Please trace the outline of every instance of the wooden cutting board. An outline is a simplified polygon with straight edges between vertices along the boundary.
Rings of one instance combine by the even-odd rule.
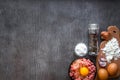
[[[96,59],[96,63],[97,71],[101,68],[102,67],[100,67],[98,62],[101,57],[105,57],[105,56],[102,51],[101,49],[104,48],[106,43],[113,37],[117,39],[119,43],[119,47],[120,45],[120,32],[119,28],[118,28],[115,26],[109,26],[107,29],[106,33],[110,34],[106,36],[104,35],[101,36],[105,39],[101,42],[99,51]],[[113,76],[109,76],[109,78],[116,78],[120,76],[120,58],[118,60],[114,60],[110,61],[113,62],[117,64],[118,66],[118,70],[117,74]],[[97,73],[95,80],[100,80],[98,77],[98,75]],[[106,64],[109,65],[109,63]],[[106,67],[105,66],[105,68],[106,68]],[[109,80],[109,79],[108,78],[108,80]]]

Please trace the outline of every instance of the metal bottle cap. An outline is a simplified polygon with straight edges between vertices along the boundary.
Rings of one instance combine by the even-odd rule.
[[[98,24],[89,24],[89,29],[93,30],[98,29],[99,29]]]
[[[88,30],[89,28],[89,33],[92,34],[90,33],[94,34],[99,32],[99,28],[98,24],[89,24]]]

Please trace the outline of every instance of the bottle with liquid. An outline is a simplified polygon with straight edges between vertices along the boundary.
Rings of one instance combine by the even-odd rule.
[[[88,54],[94,56],[96,56],[98,52],[98,38],[99,28],[98,24],[89,24],[88,33],[89,31],[88,36],[88,41],[89,39],[88,44]]]

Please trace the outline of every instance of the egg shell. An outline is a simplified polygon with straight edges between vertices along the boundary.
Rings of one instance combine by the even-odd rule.
[[[118,65],[115,63],[110,63],[107,68],[107,70],[110,76],[111,75],[112,76],[116,74],[118,69]]]
[[[98,76],[100,80],[107,80],[108,78],[108,73],[106,69],[102,68],[101,67],[98,71]]]

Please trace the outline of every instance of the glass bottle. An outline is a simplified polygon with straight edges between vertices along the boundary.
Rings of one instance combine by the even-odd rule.
[[[99,28],[98,24],[89,24],[88,33],[89,31],[88,36],[88,41],[89,39],[88,44],[88,53],[89,55],[93,55],[93,56],[97,55],[98,51],[98,38]]]

